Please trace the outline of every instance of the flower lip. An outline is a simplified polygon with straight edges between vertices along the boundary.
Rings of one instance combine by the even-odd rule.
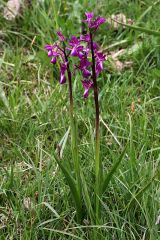
[[[68,63],[67,62],[63,62],[62,64],[61,62],[60,69],[60,84],[64,84],[66,81],[65,72],[67,69],[67,65]]]
[[[52,57],[52,50],[49,50],[48,53],[48,57]]]
[[[82,81],[82,83],[84,90],[84,95],[83,93],[84,98],[87,98],[88,97],[90,88],[94,87],[93,86],[93,82],[91,80],[85,79]]]
[[[84,78],[89,78],[87,77],[91,76],[91,72],[85,68],[82,70],[82,73]]]
[[[69,50],[71,50],[71,56],[76,56],[80,58],[82,58],[84,54],[83,53],[83,48],[85,47],[81,46],[75,46]]]
[[[54,56],[53,58],[52,56],[51,62],[52,64],[56,64],[57,60],[58,59]]]
[[[64,74],[61,74],[60,79],[60,84],[64,84],[66,82],[66,78]]]

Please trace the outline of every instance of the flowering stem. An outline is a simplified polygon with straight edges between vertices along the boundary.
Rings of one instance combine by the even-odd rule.
[[[69,91],[70,105],[70,114],[71,132],[71,140],[72,154],[74,165],[76,177],[77,184],[77,188],[80,201],[81,203],[81,184],[80,171],[80,167],[78,155],[78,151],[77,136],[77,128],[73,112],[73,101],[72,84],[72,77],[69,64],[68,57],[65,51],[65,47],[64,50],[65,61],[67,62],[67,71],[69,87]],[[79,223],[81,223],[82,217],[82,206],[81,204],[81,209],[78,209],[77,212],[77,218]]]
[[[96,133],[95,138],[95,179],[95,197],[96,215],[96,221],[97,225],[99,223],[100,215],[100,203],[101,189],[100,180],[102,173],[102,164],[100,158],[100,136],[99,129],[100,125],[99,118],[99,107],[98,94],[98,90],[96,73],[95,58],[93,42],[93,38],[91,30],[90,31],[90,42],[91,46],[92,62],[92,76],[94,92],[94,97],[96,114],[95,125],[95,129]]]

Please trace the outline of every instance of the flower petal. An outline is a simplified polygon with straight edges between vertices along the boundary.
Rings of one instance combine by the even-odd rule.
[[[52,64],[56,64],[57,60],[58,59],[54,56],[53,58],[52,56],[51,62]]]
[[[85,78],[89,78],[87,77],[91,76],[91,72],[88,70],[84,68],[82,71],[83,77]]]
[[[66,82],[66,78],[64,74],[61,74],[60,77],[60,84],[64,84]]]
[[[90,80],[85,79],[85,80],[82,81],[82,83],[84,90],[84,95],[83,93],[84,98],[87,98],[88,97],[90,88],[94,87],[93,86],[93,82]]]

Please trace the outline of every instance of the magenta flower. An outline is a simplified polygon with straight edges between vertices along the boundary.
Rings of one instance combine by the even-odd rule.
[[[84,78],[87,78],[91,76],[91,72],[87,69],[91,64],[91,62],[89,62],[87,58],[82,58],[81,60],[80,58],[80,63],[78,67],[81,71]]]
[[[88,34],[84,34],[86,35],[81,35],[80,37],[80,41],[82,41],[89,42],[90,40],[90,35]]]
[[[93,21],[92,18],[93,20],[94,13],[92,12],[87,12],[85,13],[86,19],[82,21],[86,22],[88,25],[88,27],[90,27]]]
[[[90,80],[85,79],[85,80],[82,81],[82,83],[84,90],[84,96],[83,94],[84,98],[87,98],[88,97],[90,88],[94,87],[93,86],[93,82]]]
[[[56,44],[52,45],[45,45],[45,49],[48,51],[48,57],[51,57],[51,63],[54,64],[57,62],[57,57],[59,56],[63,56],[63,53],[58,49],[58,45]]]
[[[79,69],[83,69],[88,67],[91,66],[91,62],[89,61],[88,61],[87,57],[83,57],[85,58],[80,59]]]
[[[94,18],[93,20],[94,14],[91,12],[86,12],[85,15],[86,15],[86,19],[83,21],[87,23],[89,28],[91,28],[95,30],[97,30],[101,24],[103,24],[106,20],[103,18],[99,16],[94,20]]]
[[[98,29],[100,25],[104,23],[106,20],[103,18],[99,16],[98,16],[95,21],[93,21],[92,25],[91,23],[91,28],[92,28],[96,30]]]
[[[69,41],[69,45],[73,47],[79,45],[80,42],[76,36],[72,36],[72,37]]]
[[[52,56],[51,62],[52,64],[56,64],[57,60],[56,56],[54,56],[53,58]]]
[[[57,34],[59,38],[60,41],[64,42],[65,40],[65,38],[63,34],[59,31],[58,30]]]
[[[66,82],[66,78],[65,73],[67,69],[67,62],[63,63],[61,63],[60,70],[60,84],[64,84]]]
[[[103,63],[106,59],[106,55],[101,52],[97,52],[96,55],[96,74],[97,76],[102,72],[103,68]]]
[[[74,36],[73,35],[69,42],[69,45],[73,48],[66,48],[71,51],[71,56],[76,56],[80,58],[83,57],[84,53],[83,55],[83,50],[84,48],[81,44],[80,46],[80,42],[78,38]]]

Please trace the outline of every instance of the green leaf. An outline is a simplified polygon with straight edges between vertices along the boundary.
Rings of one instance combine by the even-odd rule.
[[[76,188],[76,183],[72,176],[70,174],[66,167],[64,167],[64,165],[59,161],[55,155],[54,153],[54,155],[55,159],[57,163],[62,171],[68,184],[70,188],[71,193],[73,197],[75,203],[77,214],[77,218],[78,222],[81,222],[82,216],[82,205],[80,197],[78,193],[77,186]]]
[[[90,196],[91,196],[88,191],[87,182],[86,184],[85,178],[82,172],[81,171],[81,176],[83,188],[83,196],[86,207],[91,220],[94,221],[94,213],[91,202]]]
[[[123,158],[126,151],[127,144],[126,146],[122,152],[118,160],[113,166],[111,170],[106,176],[103,183],[102,190],[102,194],[104,193],[106,189],[109,184],[111,179],[112,179],[112,177],[120,164]]]

